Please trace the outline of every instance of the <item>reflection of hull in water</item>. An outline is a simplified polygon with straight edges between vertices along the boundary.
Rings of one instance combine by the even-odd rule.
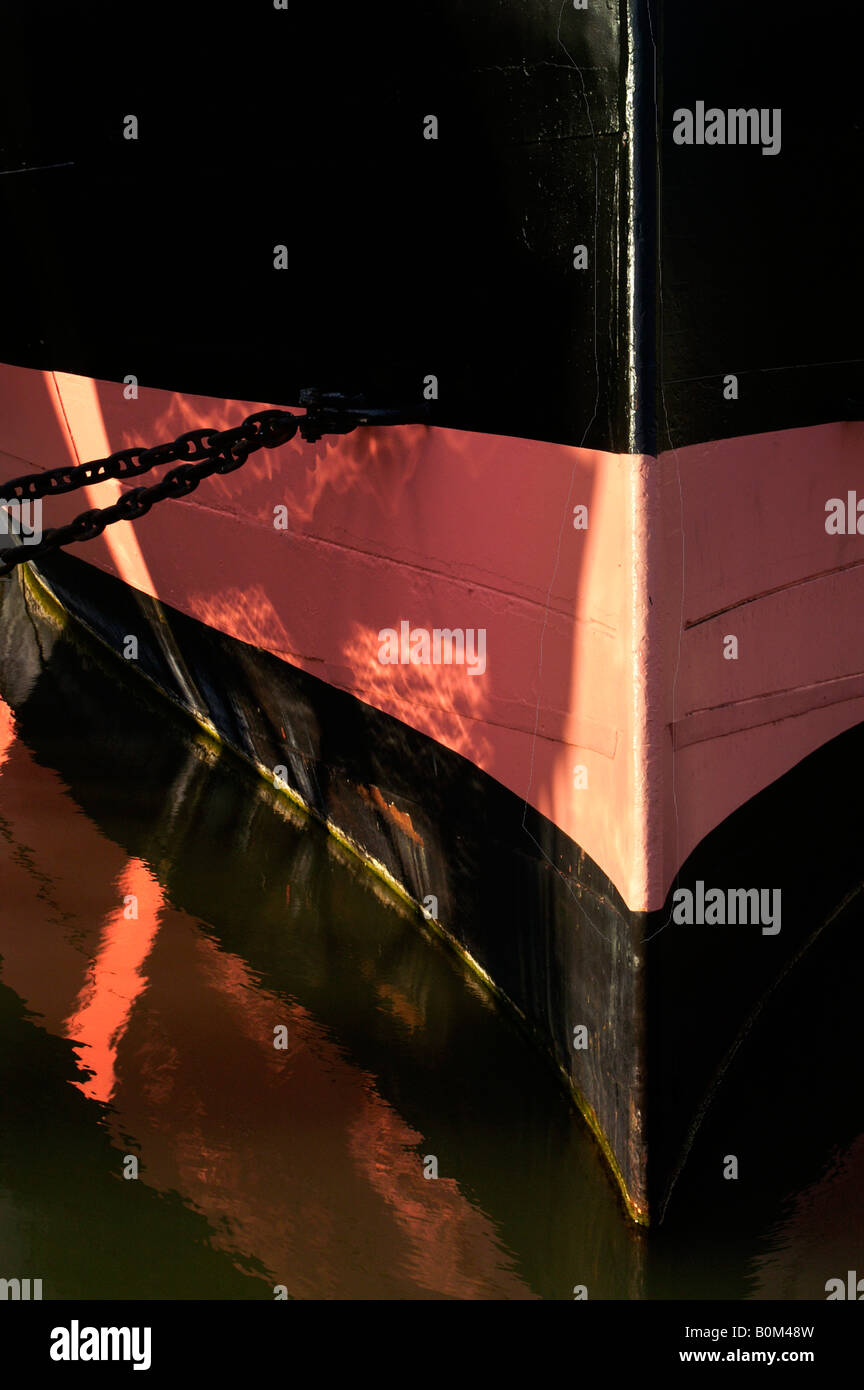
[[[3,878],[16,912],[3,916],[3,982],[17,990],[49,1031],[70,1038],[87,1076],[77,1084],[88,1098],[107,1104],[105,1122],[119,1152],[139,1155],[142,1183],[164,1193],[176,1192],[207,1220],[212,1245],[296,1296],[527,1298],[533,1290],[515,1270],[497,1228],[462,1191],[470,1169],[450,1086],[444,1107],[421,1105],[418,1116],[432,1117],[441,1171],[437,1183],[423,1177],[423,1156],[433,1144],[386,1094],[405,1034],[429,1037],[465,1025],[446,1003],[463,992],[447,956],[433,951],[424,970],[395,985],[388,977],[387,956],[403,952],[404,911],[388,893],[389,944],[382,938],[380,909],[366,922],[350,894],[342,900],[347,868],[309,851],[309,833],[286,824],[279,800],[252,792],[241,804],[199,757],[178,760],[164,792],[155,843],[140,844],[143,826],[118,803],[115,813],[125,835],[139,840],[139,854],[123,852],[70,803],[55,775],[35,765],[16,738],[5,706],[4,812],[12,837],[4,846]],[[629,1243],[616,1226],[614,1206],[603,1224],[584,1191],[572,1211],[566,1242],[578,1269],[596,1263],[587,1253],[597,1239],[609,1265],[594,1287],[610,1296],[631,1296]],[[247,882],[244,867],[221,855],[201,883],[189,875],[188,864],[237,831],[255,846]],[[242,923],[242,956],[201,926],[200,917]],[[337,996],[348,1026],[336,1025],[338,1044],[316,1014]],[[319,900],[328,883],[333,925],[306,911],[303,901]],[[129,753],[125,783],[152,797],[152,788]],[[604,1204],[602,1174],[588,1167],[584,1180]],[[246,964],[247,946],[261,961],[275,989]],[[282,1023],[289,1029],[287,1050],[273,1049],[273,1028]],[[543,1190],[560,1206],[562,1185],[549,1174]],[[359,1064],[345,1050],[352,1033],[359,1044]],[[123,915],[131,894],[137,898],[137,920]],[[480,1060],[463,1057],[459,1067],[469,1076]],[[170,899],[153,873],[169,874]],[[397,1090],[423,1091],[405,1075]],[[361,1037],[371,1008],[374,1026],[365,1042]],[[622,1261],[608,1255],[623,1240]],[[118,728],[117,753],[129,746]],[[483,1032],[468,1027],[476,1049]],[[495,1062],[507,1066],[508,1044]],[[46,913],[44,901],[63,905]]]
[[[78,814],[71,834],[65,806],[63,839],[51,836],[45,801],[59,801],[56,778],[38,775],[29,760],[21,791],[27,798],[42,781],[46,792],[19,821],[14,768],[4,778],[4,810],[24,843],[37,849],[41,873],[51,879],[69,917],[70,903],[102,923],[89,942],[58,931],[58,924],[32,911],[32,879],[4,863],[4,882],[14,906],[2,938],[3,980],[21,993],[49,1030],[72,1039],[88,1078],[79,1084],[86,1096],[111,1104],[109,1126],[118,1147],[130,1133],[145,1183],[164,1192],[177,1191],[208,1219],[214,1244],[243,1259],[251,1253],[294,1296],[403,1297],[406,1271],[433,1296],[523,1298],[532,1294],[508,1266],[491,1224],[443,1173],[434,1187],[423,1178],[422,1139],[376,1092],[374,1078],[346,1063],[341,1050],[305,1009],[262,988],[239,958],[220,950],[193,919],[169,907],[145,863],[123,857]],[[350,1257],[348,1230],[376,1230],[381,1260],[370,1270]],[[80,867],[65,876],[62,845],[87,858],[90,896],[104,898],[103,911],[82,897]],[[279,1023],[288,1027],[288,1050],[274,1050],[273,1029]],[[131,894],[138,900],[135,921],[128,917]]]

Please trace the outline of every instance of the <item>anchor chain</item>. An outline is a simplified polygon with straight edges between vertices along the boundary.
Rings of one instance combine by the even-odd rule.
[[[157,484],[132,490],[110,506],[81,513],[67,525],[45,531],[37,545],[18,545],[0,552],[0,578],[9,573],[18,565],[36,560],[71,543],[81,543],[95,538],[117,520],[135,521],[163,499],[189,496],[206,477],[236,471],[257,449],[278,447],[293,438],[298,431],[310,443],[329,433],[346,434],[361,424],[386,424],[407,422],[403,411],[342,408],[337,398],[310,391],[301,394],[301,402],[309,406],[304,417],[278,408],[250,415],[238,426],[226,430],[198,429],[186,432],[173,441],[150,448],[139,446],[118,451],[103,459],[22,476],[8,482],[0,491],[3,502],[37,499],[61,494],[110,479],[125,480],[167,463],[178,463]]]

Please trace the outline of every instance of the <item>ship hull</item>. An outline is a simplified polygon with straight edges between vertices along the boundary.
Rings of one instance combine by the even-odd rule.
[[[798,881],[800,833],[817,844],[825,817],[805,827],[800,804],[819,805],[820,769],[834,767],[836,739],[862,723],[861,652],[850,636],[862,569],[858,535],[828,535],[822,494],[847,496],[862,427],[842,424],[710,444],[656,459],[409,427],[285,447],[130,526],[121,522],[81,554],[40,559],[33,582],[220,741],[317,817],[406,895],[513,1008],[559,1071],[601,1144],[631,1216],[662,1212],[697,1118],[741,1029],[802,948],[826,904]],[[129,403],[118,385],[6,367],[7,472],[17,460],[48,468],[198,425],[235,423],[257,405],[143,390]],[[780,927],[674,921],[675,893],[708,887],[786,892]],[[381,633],[458,625],[485,634],[485,668],[382,659]],[[788,823],[788,777],[805,779],[794,796],[799,840],[773,829],[785,851],[761,860],[753,817]],[[739,493],[719,486],[737,469],[762,483],[743,520],[743,545],[727,544]],[[489,523],[489,496],[503,484],[524,501]],[[51,524],[67,520],[83,506],[79,495],[51,499]],[[810,542],[789,562],[786,536],[806,525]],[[90,506],[113,501],[118,483],[88,488]],[[723,976],[722,1008],[703,982]],[[854,855],[837,881],[854,887]],[[698,564],[688,565],[687,538],[698,540]],[[547,553],[549,535],[561,540],[563,559]],[[735,661],[723,657],[732,634],[741,648]],[[471,556],[460,573],[454,551]],[[588,526],[572,526],[581,506]]]
[[[423,42],[406,45],[403,6],[267,11],[236,23],[255,99],[226,104],[221,83],[194,80],[224,65],[225,35],[182,4],[117,41],[116,63],[96,47],[68,63],[78,15],[59,16],[46,47],[39,11],[16,14],[5,95],[13,138],[2,184],[6,305],[0,332],[0,448],[5,477],[101,457],[116,449],[236,424],[264,403],[296,407],[305,388],[353,394],[428,422],[285,445],[88,544],[81,558],[40,560],[37,576],[64,607],[224,743],[301,801],[428,912],[539,1036],[599,1137],[633,1216],[661,1213],[706,1099],[741,1031],[857,874],[840,812],[822,807],[840,748],[853,765],[864,711],[864,540],[856,524],[864,409],[858,328],[861,133],[852,34],[788,25],[778,5],[697,8],[680,0],[577,6],[436,3],[419,11]],[[678,114],[711,100],[771,122],[775,145],[676,142]],[[673,919],[682,891],[704,916],[706,893],[750,893],[771,912],[745,926]],[[120,484],[104,483],[46,505],[46,526],[117,500]],[[169,112],[154,94],[168,30],[180,83]],[[435,661],[435,633],[456,633],[478,660]],[[848,526],[829,528],[832,505],[845,498]],[[830,133],[811,115],[832,112]]]

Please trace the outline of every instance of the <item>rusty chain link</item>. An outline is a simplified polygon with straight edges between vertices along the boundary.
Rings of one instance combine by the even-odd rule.
[[[10,481],[0,491],[0,498],[6,502],[34,499],[57,495],[110,479],[125,480],[167,463],[181,461],[159,483],[130,491],[109,507],[83,512],[67,525],[46,531],[37,545],[20,545],[0,552],[0,577],[10,573],[15,566],[35,560],[71,542],[81,543],[95,538],[117,520],[133,521],[146,514],[162,499],[188,496],[204,479],[215,474],[226,474],[242,466],[250,455],[260,449],[280,447],[299,431],[306,440],[317,440],[325,433],[346,433],[363,423],[397,421],[397,412],[364,412],[311,409],[304,417],[277,408],[250,415],[240,425],[227,430],[197,429],[185,433],[172,442],[149,448],[140,446],[119,451],[103,459],[23,476]]]

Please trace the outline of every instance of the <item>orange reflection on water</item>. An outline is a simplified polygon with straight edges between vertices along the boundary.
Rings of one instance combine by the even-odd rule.
[[[15,722],[13,712],[6,702],[0,696],[0,769],[8,758],[10,749],[16,738]]]
[[[494,1222],[467,1194],[446,1142],[430,1140],[383,1089],[373,1066],[364,1065],[310,1006],[265,983],[242,956],[226,950],[204,921],[172,903],[143,858],[130,858],[77,806],[58,775],[38,765],[16,734],[12,711],[0,701],[0,760],[7,839],[0,842],[6,910],[0,917],[1,975],[48,1031],[71,1040],[81,1071],[72,1083],[94,1106],[91,1123],[105,1126],[120,1154],[134,1144],[143,1161],[140,1180],[155,1192],[174,1194],[207,1221],[209,1246],[271,1287],[284,1282],[294,1298],[532,1298]],[[393,981],[373,952],[363,961],[364,992],[415,1035],[425,1029],[425,982]],[[319,935],[310,931],[298,979],[339,971],[339,955],[322,955]],[[315,899],[314,855],[295,879],[293,898]],[[440,1178],[424,1178],[423,1155],[442,1147]],[[274,1048],[274,1025],[287,1026],[288,1046]]]
[[[147,983],[142,968],[157,933],[164,901],[161,887],[142,860],[130,859],[116,883],[120,905],[105,921],[96,953],[88,971],[88,977],[78,996],[75,1009],[65,1025],[66,1036],[76,1041],[76,1052],[83,1066],[93,1074],[86,1081],[73,1083],[89,1098],[104,1102],[110,1101],[115,1088],[117,1054],[133,1005]]]
[[[353,1062],[327,1028],[304,1006],[265,987],[241,958],[224,950],[187,914],[167,906],[150,965],[150,987],[124,1038],[124,1066],[108,1123],[115,1135],[134,1134],[144,1160],[144,1181],[161,1192],[181,1192],[185,1202],[208,1218],[211,1244],[239,1260],[260,1260],[273,1284],[286,1283],[293,1297],[370,1298],[429,1297],[532,1298],[532,1293],[513,1266],[493,1222],[466,1197],[458,1182],[443,1173],[437,1181],[424,1178],[422,1156],[429,1144],[379,1092],[375,1076]],[[274,1023],[288,1027],[287,1048],[274,1049]]]

